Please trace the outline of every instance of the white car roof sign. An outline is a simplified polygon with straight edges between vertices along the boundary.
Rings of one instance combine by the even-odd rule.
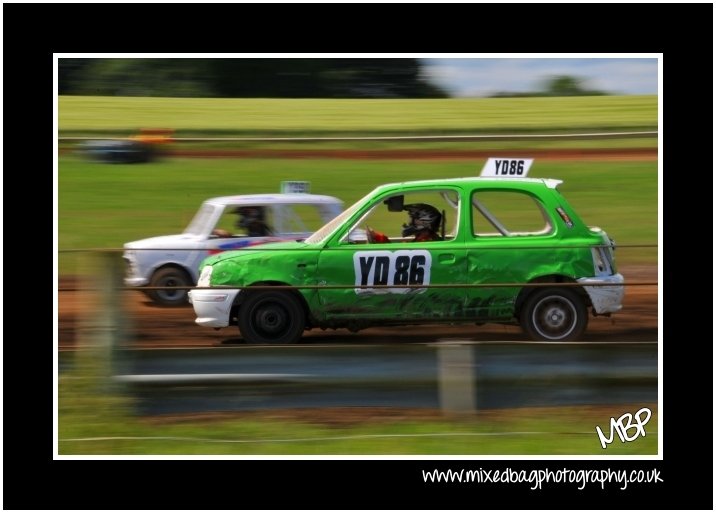
[[[481,172],[480,176],[484,177],[501,178],[518,178],[526,177],[534,159],[530,158],[496,157],[490,157],[487,161]]]
[[[280,192],[282,193],[305,194],[310,193],[310,182],[306,181],[282,181],[280,185]]]

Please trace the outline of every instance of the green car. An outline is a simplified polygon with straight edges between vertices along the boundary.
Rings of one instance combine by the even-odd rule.
[[[586,329],[589,310],[594,315],[609,315],[620,310],[624,291],[622,275],[617,273],[613,255],[613,241],[599,228],[586,226],[558,190],[559,180],[507,176],[404,182],[380,186],[304,240],[262,245],[254,250],[228,251],[203,260],[197,287],[189,292],[199,325],[214,328],[236,325],[248,343],[296,343],[307,328],[346,328],[353,331],[375,326],[451,323],[519,323],[530,339],[552,341],[578,340]]]

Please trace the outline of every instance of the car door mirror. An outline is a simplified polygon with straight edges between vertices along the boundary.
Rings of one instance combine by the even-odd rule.
[[[390,212],[402,212],[404,203],[404,195],[397,195],[399,196],[394,196],[387,199],[383,203],[387,205]]]

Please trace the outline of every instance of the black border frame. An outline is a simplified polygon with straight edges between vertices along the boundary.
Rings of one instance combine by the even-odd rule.
[[[702,414],[713,401],[713,344],[693,334],[702,321],[700,304],[681,283],[700,279],[700,274],[683,272],[702,259],[692,237],[702,238],[699,217],[704,167],[703,148],[712,148],[713,121],[700,113],[713,106],[713,6],[708,4],[52,4],[4,4],[5,191],[16,199],[5,203],[7,246],[27,240],[26,226],[16,226],[19,203],[29,193],[52,204],[52,185],[46,178],[52,165],[52,57],[54,52],[286,52],[418,52],[663,53],[663,227],[664,461],[619,460],[601,461],[475,461],[481,468],[587,468],[660,469],[664,482],[655,486],[631,486],[626,490],[552,486],[536,492],[523,485],[472,486],[422,483],[421,469],[468,467],[470,462],[397,460],[297,461],[52,461],[52,355],[48,336],[22,335],[26,327],[41,323],[34,307],[44,295],[35,271],[46,266],[51,281],[51,257],[31,250],[19,258],[8,252],[4,273],[8,286],[4,357],[4,509],[547,509],[713,509],[712,475],[702,471],[704,454],[713,454],[712,418]],[[29,187],[27,171],[42,177]],[[684,201],[691,206],[684,211],[674,207]]]

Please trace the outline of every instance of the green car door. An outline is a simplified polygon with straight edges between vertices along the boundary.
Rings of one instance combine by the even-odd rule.
[[[459,317],[464,314],[466,292],[464,288],[450,286],[466,282],[467,255],[460,229],[460,190],[445,188],[438,190],[409,189],[403,188],[398,196],[388,192],[377,196],[353,216],[352,221],[335,234],[320,253],[316,275],[317,283],[328,288],[318,290],[318,313],[327,322],[349,319],[359,324],[363,320],[381,324],[400,323],[422,320],[435,320]],[[407,212],[416,205],[429,205],[440,213],[436,240],[418,242],[405,221],[411,221]],[[384,235],[378,241],[368,233],[374,231]]]
[[[587,230],[568,204],[554,189],[533,183],[524,183],[518,189],[507,182],[483,182],[469,191],[469,208],[466,238],[468,264],[467,283],[478,286],[468,289],[466,311],[479,322],[510,320],[514,316],[516,303],[523,286],[510,287],[503,284],[521,284],[537,281],[568,281],[577,276],[589,275],[592,270],[590,253],[586,246],[587,240],[582,241],[578,235]],[[484,287],[490,284],[502,284],[495,287]],[[532,293],[538,289],[532,288],[526,292]],[[566,244],[565,237],[573,242]],[[586,245],[580,249],[580,242]]]

